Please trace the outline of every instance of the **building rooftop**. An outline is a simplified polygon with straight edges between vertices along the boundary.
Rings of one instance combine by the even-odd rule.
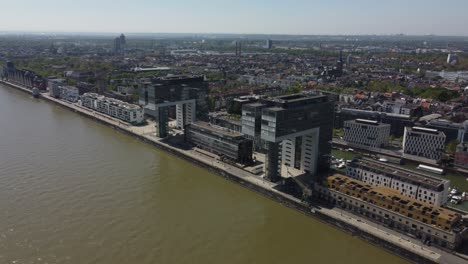
[[[450,181],[443,179],[434,177],[421,173],[408,170],[402,169],[396,166],[385,164],[371,160],[367,159],[359,159],[361,160],[356,160],[350,163],[350,167],[357,166],[362,166],[374,171],[378,171],[379,173],[386,174],[396,177],[411,183],[421,185],[429,189],[437,190],[438,191],[443,190],[445,184],[449,184]]]
[[[116,99],[103,96],[96,93],[86,93],[82,95],[85,97],[89,97],[96,100],[104,101],[110,104],[119,106],[119,107],[131,110],[139,110],[142,108],[138,105],[132,104]]]
[[[380,112],[369,110],[360,109],[350,108],[342,108],[341,107],[340,112],[359,113],[366,114],[374,116],[385,116],[398,118],[405,119],[411,119],[411,116],[409,115],[392,113]]]
[[[383,124],[378,122],[378,121],[362,119],[358,119],[354,120],[349,120],[344,122],[348,122],[362,124],[373,126],[391,126],[388,124]]]
[[[213,112],[209,113],[210,118],[214,118],[219,120],[223,120],[236,125],[241,126],[242,124],[241,120],[238,118],[234,117],[230,115],[226,112]]]
[[[292,95],[288,95],[282,96],[266,99],[260,100],[266,107],[268,111],[273,111],[273,112],[286,110],[287,109],[299,107],[314,104],[329,102],[329,97],[325,95],[317,95],[297,94]]]
[[[244,105],[244,107],[252,107],[250,108],[264,107],[265,105],[265,104],[258,102],[254,102],[256,103],[252,103]]]
[[[443,119],[439,119],[437,120],[433,120],[429,122],[429,126],[433,126],[443,128],[448,128],[459,129],[464,127],[462,123],[457,123],[447,120]]]
[[[426,128],[420,127],[408,127],[406,128],[408,132],[412,132],[427,133],[436,135],[438,134],[442,134],[444,133],[435,129]]]
[[[243,137],[243,134],[240,133],[226,128],[215,125],[206,122],[200,121],[198,121],[191,124],[189,125],[192,126],[197,127],[209,130],[232,138],[239,138]]]
[[[461,219],[461,216],[457,213],[448,209],[436,206],[407,197],[401,194],[397,191],[387,187],[377,187],[369,185],[363,182],[343,175],[336,174],[327,178],[328,184],[337,187],[343,188],[359,192],[363,197],[357,197],[366,201],[370,198],[394,205],[390,210],[403,214],[401,211],[406,210],[410,212],[415,216],[410,217],[414,219],[416,218],[415,212],[419,213],[419,215],[430,217],[432,219],[437,217],[445,223],[450,223],[450,228]]]
[[[424,122],[423,121],[427,122],[438,119],[439,118],[443,116],[439,114],[430,114],[425,116],[424,116],[419,119],[420,122]]]
[[[292,95],[287,95],[275,97],[270,99],[266,99],[265,101],[270,102],[282,104],[286,104],[291,103],[306,101],[307,102],[323,102],[324,98],[326,99],[329,97],[322,95],[314,95],[298,94],[294,94]]]

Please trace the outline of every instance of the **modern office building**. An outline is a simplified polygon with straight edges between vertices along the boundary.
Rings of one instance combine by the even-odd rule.
[[[79,98],[79,90],[77,87],[71,86],[59,86],[60,94],[60,96],[59,97],[64,100],[71,102],[78,102]]]
[[[335,112],[335,128],[344,128],[344,122],[348,120],[363,119],[370,120],[374,120],[384,124],[391,124],[391,129],[390,134],[396,137],[400,137],[404,135],[404,128],[407,126],[414,126],[415,123],[411,115],[400,114],[380,112],[366,110],[347,108],[342,108]]]
[[[424,126],[428,128],[435,129],[444,133],[446,137],[446,141],[445,143],[447,144],[454,140],[458,140],[460,142],[464,142],[465,138],[465,133],[466,135],[468,128],[468,122],[466,121],[463,123],[458,123],[452,122],[448,120],[442,119],[435,119],[437,120],[432,120],[428,122],[429,123]],[[466,137],[467,141],[468,137]]]
[[[387,187],[395,190],[405,196],[427,203],[438,206],[444,205],[447,203],[450,185],[450,181],[445,179],[433,177],[417,172],[406,170],[399,167],[378,162],[366,159],[362,159],[358,160],[355,160],[347,165],[347,176],[364,182],[370,185]]]
[[[271,39],[267,39],[265,44],[265,48],[267,49],[271,49],[273,45],[273,41]]]
[[[110,98],[94,93],[86,93],[80,97],[82,107],[83,106],[89,108],[101,113],[117,118],[129,123],[134,124],[140,124],[144,122],[144,111],[140,106],[127,103],[116,99]]]
[[[367,218],[384,226],[395,230],[399,232],[409,234],[424,241],[430,241],[432,244],[451,249],[457,249],[463,242],[467,235],[467,228],[462,219],[462,216],[458,213],[449,209],[436,206],[402,195],[396,190],[381,186],[380,187],[372,186],[361,181],[340,175],[335,175],[327,178],[327,186],[321,186],[317,184],[315,193],[318,197],[353,213]]]
[[[237,118],[232,116],[225,112],[212,112],[210,113],[209,114],[209,121],[211,124],[219,126],[234,131],[241,133],[242,131],[242,125],[241,120]]]
[[[419,127],[406,127],[404,136],[403,141],[403,153],[425,158],[436,161],[440,161],[445,145],[446,137],[444,133],[434,129],[423,128]]]
[[[169,108],[176,107],[176,114],[177,128],[184,129],[186,125],[193,123],[196,119],[208,120],[208,106],[207,101],[208,85],[203,76],[174,76],[172,77],[164,77],[148,80],[139,84],[139,104],[144,107],[146,114],[156,119],[157,135],[162,138],[168,137],[167,126],[169,114]]]
[[[344,121],[344,133],[343,138],[349,145],[354,146],[361,147],[380,148],[388,145],[389,141],[390,131],[390,124],[383,124],[376,121],[371,120],[359,119],[354,120]]]
[[[261,100],[261,104],[251,104],[243,107],[242,128],[244,134],[258,138],[258,122],[261,122],[260,140],[264,142],[267,148],[266,163],[266,178],[272,181],[277,181],[284,177],[295,176],[290,174],[305,173],[316,176],[317,171],[328,170],[332,136],[334,103],[326,95],[312,96],[302,94],[296,94]],[[261,119],[259,112],[261,108]]]
[[[252,163],[252,156],[253,144],[251,140],[245,138],[241,133],[201,121],[197,121],[186,126],[185,131],[185,137],[186,141],[200,148],[223,157],[242,164],[248,164]]]
[[[254,144],[254,149],[257,150],[264,148],[264,144],[262,144],[261,136],[262,112],[264,105],[263,103],[253,103],[251,104],[243,105],[242,110],[241,125],[242,123],[242,133],[249,139],[253,140]]]
[[[79,94],[82,95],[85,93],[97,92],[96,91],[96,86],[93,84],[86,82],[78,82],[76,85],[76,86],[79,90]]]
[[[66,80],[64,79],[48,79],[47,86],[49,91],[49,95],[56,98],[60,98],[61,90],[60,92],[60,87],[66,85]]]

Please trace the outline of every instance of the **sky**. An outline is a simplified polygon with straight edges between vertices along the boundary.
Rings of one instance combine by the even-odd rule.
[[[57,32],[160,33],[214,33],[336,35],[398,34],[419,35],[433,34],[438,35],[457,35],[468,36],[468,0],[92,0],[0,0],[0,31]]]

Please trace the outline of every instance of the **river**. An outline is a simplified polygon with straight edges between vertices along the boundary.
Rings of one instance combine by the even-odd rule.
[[[156,263],[266,263],[380,263],[408,263],[398,257],[219,177],[205,170],[105,126],[11,88],[0,85],[0,263],[94,263],[98,264],[131,263],[145,264]]]

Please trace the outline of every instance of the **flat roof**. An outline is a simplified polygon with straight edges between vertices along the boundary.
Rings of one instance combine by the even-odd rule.
[[[438,132],[438,130],[434,129],[425,128],[421,127],[413,127],[413,130],[427,131],[430,132]]]
[[[348,120],[344,122],[348,122],[361,124],[364,124],[372,126],[390,126],[390,124],[379,123],[378,121],[362,119],[357,119],[355,120]]]
[[[407,130],[411,132],[419,132],[433,134],[438,134],[442,133],[442,132],[435,129],[426,128],[420,127],[407,127]]]
[[[421,173],[408,170],[402,169],[396,166],[385,164],[371,160],[367,159],[362,159],[353,162],[349,165],[363,166],[369,169],[375,170],[398,177],[405,180],[405,181],[414,183],[419,184],[431,189],[436,189],[440,188],[444,184],[449,183],[449,180],[434,177]]]
[[[429,204],[403,195],[398,192],[397,191],[387,187],[381,186],[380,187],[372,186],[364,182],[339,174],[337,174],[328,177],[329,180],[333,180],[337,181],[337,184],[344,185],[350,189],[358,189],[361,193],[365,193],[369,196],[383,197],[388,198],[394,202],[405,205],[406,208],[414,208],[421,212],[425,212],[425,214],[430,215],[435,215],[442,219],[452,222],[458,219],[460,215],[454,211],[440,207]]]
[[[86,93],[81,96],[83,97],[87,97],[104,102],[114,105],[116,105],[122,108],[133,110],[141,110],[142,108],[138,105],[132,104],[113,98],[103,96],[96,93]]]
[[[193,126],[198,127],[212,131],[217,133],[222,134],[227,136],[236,138],[237,137],[241,137],[244,135],[243,134],[236,131],[231,130],[215,125],[202,121],[197,121],[189,125]]]
[[[314,95],[298,94],[294,94],[292,95],[287,95],[275,97],[270,99],[266,99],[265,101],[284,104],[289,103],[297,102],[302,101],[306,101],[310,100],[312,101],[316,99],[328,98],[327,96],[323,95]]]
[[[258,102],[254,102],[256,103],[250,103],[243,106],[253,107],[251,108],[261,107],[265,106],[265,104]]]
[[[354,121],[361,123],[376,124],[378,124],[378,121],[371,120],[361,119],[357,119]]]

